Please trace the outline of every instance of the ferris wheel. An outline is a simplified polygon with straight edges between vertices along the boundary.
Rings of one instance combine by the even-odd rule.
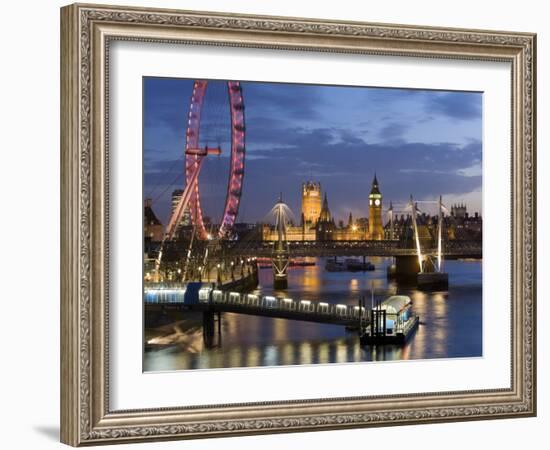
[[[234,225],[239,209],[243,185],[245,162],[245,131],[244,104],[241,85],[239,81],[227,81],[227,91],[229,99],[229,113],[231,133],[228,180],[222,217],[217,230],[207,230],[204,220],[200,194],[199,176],[205,157],[209,155],[219,155],[222,151],[220,147],[199,147],[201,131],[201,119],[208,83],[204,80],[195,80],[193,88],[188,116],[185,151],[185,174],[186,184],[184,192],[172,215],[166,230],[165,239],[172,239],[184,213],[187,207],[198,237],[202,240],[226,237]]]
[[[227,81],[226,85],[229,101],[229,119],[231,132],[230,145],[228,182],[225,194],[225,199],[222,216],[219,226],[216,230],[207,230],[204,219],[201,204],[199,180],[199,175],[205,159],[208,155],[220,155],[222,151],[221,147],[200,146],[201,120],[208,84],[207,80],[195,80],[189,108],[186,134],[185,155],[185,188],[171,216],[165,231],[156,262],[157,272],[160,265],[165,241],[173,239],[184,214],[187,209],[194,226],[195,233],[199,239],[205,240],[227,237],[236,221],[239,209],[243,185],[245,162],[245,127],[244,104],[241,84],[237,81]]]

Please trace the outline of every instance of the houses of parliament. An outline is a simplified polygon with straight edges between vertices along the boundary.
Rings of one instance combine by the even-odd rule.
[[[370,194],[368,195],[369,217],[354,219],[351,212],[346,223],[337,224],[329,209],[327,193],[322,194],[320,183],[308,181],[302,184],[302,203],[300,225],[288,226],[286,232],[286,241],[324,241],[343,240],[347,241],[356,240],[384,240],[384,229],[382,215],[382,196],[376,174],[372,183]],[[262,231],[263,240],[276,240],[277,236],[272,227],[265,225]]]
[[[412,242],[414,229],[411,214],[397,216],[394,212],[393,218],[383,223],[382,196],[376,174],[373,179],[368,199],[369,216],[354,219],[350,212],[347,223],[340,221],[336,222],[329,209],[327,192],[322,195],[320,183],[307,181],[302,186],[302,207],[300,225],[287,227],[286,236],[286,241],[353,241],[376,240],[402,240]],[[482,240],[482,217],[476,212],[473,216],[469,214],[465,204],[452,205],[449,215],[444,216],[443,221],[445,238],[451,240]],[[419,239],[423,244],[436,238],[438,223],[438,217],[429,215],[425,213],[417,213],[417,227]],[[273,227],[268,225],[263,225],[262,231],[262,239],[268,241],[277,240],[278,236]],[[389,211],[394,211],[390,201]]]

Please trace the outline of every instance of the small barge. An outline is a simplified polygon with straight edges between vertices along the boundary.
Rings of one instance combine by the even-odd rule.
[[[419,318],[412,311],[412,300],[407,296],[398,295],[390,297],[371,310],[367,323],[362,324],[360,334],[360,345],[383,344],[390,344],[403,345],[415,332],[419,324]]]
[[[351,272],[366,271],[375,271],[375,265],[365,260],[362,261],[358,259],[354,258],[348,258],[343,261],[338,261],[337,258],[327,260],[325,266],[325,270],[329,272],[340,272],[347,271]]]
[[[346,271],[346,267],[343,262],[335,260],[330,260],[326,261],[325,268],[326,271],[331,272],[341,272]]]
[[[346,269],[349,271],[353,272],[362,271],[374,271],[375,269],[375,265],[370,262],[366,261],[362,261],[358,259],[353,258],[349,258],[345,260]]]

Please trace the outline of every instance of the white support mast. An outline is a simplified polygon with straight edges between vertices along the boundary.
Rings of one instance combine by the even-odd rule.
[[[416,217],[417,206],[414,202],[411,193],[410,200],[410,206],[412,210],[412,216],[413,228],[415,237],[418,259],[419,263],[420,273],[423,273],[423,265],[422,263],[423,259],[421,251],[420,243],[417,224]]]
[[[391,200],[388,212],[389,213],[390,221],[390,240],[393,240],[394,238],[394,232],[393,213],[393,206]]]
[[[285,275],[289,264],[289,259],[282,256],[287,254],[286,241],[286,222],[285,205],[283,202],[281,193],[278,202],[275,207],[275,211],[276,227],[278,239],[275,248],[275,252],[279,255],[281,260],[276,264],[273,265],[278,275]]]
[[[272,264],[274,279],[274,285],[275,289],[286,289],[288,285],[288,280],[287,271],[289,264],[289,251],[286,233],[287,221],[287,216],[290,212],[289,208],[282,200],[282,193],[279,200],[272,210],[276,220],[275,224],[278,238],[275,244],[272,259]]]
[[[443,211],[442,198],[441,194],[439,198],[438,209],[438,251],[437,255],[438,265],[438,272],[442,272],[442,235],[443,215]]]

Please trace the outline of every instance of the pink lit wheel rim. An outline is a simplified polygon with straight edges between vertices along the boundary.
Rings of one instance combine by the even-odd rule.
[[[227,81],[231,126],[231,145],[230,164],[227,190],[224,210],[220,226],[217,232],[213,231],[211,237],[204,224],[200,200],[199,182],[195,182],[195,188],[190,197],[190,206],[191,218],[196,227],[198,235],[202,240],[217,236],[221,238],[225,237],[234,225],[238,213],[243,184],[245,156],[245,134],[244,105],[241,87],[239,81]],[[195,165],[199,156],[195,154],[191,154],[190,149],[197,149],[199,145],[201,114],[208,83],[208,81],[196,80],[193,89],[188,118],[188,124],[186,136],[186,183],[190,183]]]

